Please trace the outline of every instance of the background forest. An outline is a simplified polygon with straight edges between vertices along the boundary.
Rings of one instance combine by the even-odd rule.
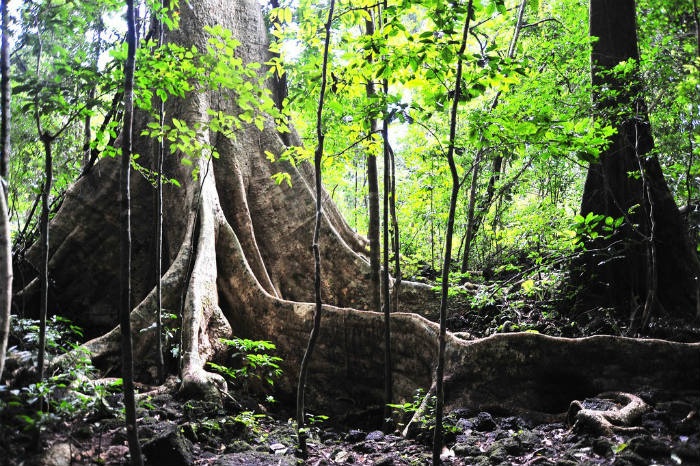
[[[157,319],[132,332],[122,323],[123,335],[157,333],[159,362],[138,360],[152,337],[135,342],[137,376],[159,385],[180,369],[181,393],[228,384],[246,395],[263,392],[302,358],[289,355],[303,329],[292,320],[276,326],[270,304],[231,272],[235,254],[222,245],[229,228],[261,290],[279,301],[309,303],[314,292],[320,322],[322,284],[299,290],[298,283],[311,283],[308,262],[290,267],[297,245],[261,239],[285,228],[285,220],[305,211],[274,212],[307,178],[313,162],[327,195],[317,195],[317,223],[324,201],[325,232],[354,255],[314,250],[325,262],[324,305],[386,312],[384,419],[389,423],[392,408],[414,412],[430,398],[392,405],[389,310],[416,311],[439,324],[433,462],[441,461],[443,370],[446,327],[465,341],[514,332],[571,337],[610,335],[697,341],[700,312],[700,21],[698,0],[640,0],[610,11],[584,0],[495,0],[271,1],[262,5],[270,47],[261,63],[249,60],[261,43],[240,43],[237,34],[220,26],[199,26],[208,46],[185,45],[199,2],[142,0],[134,4],[136,49],[130,48],[123,1],[28,0],[3,2],[3,91],[4,118],[0,180],[6,191],[10,249],[14,280],[12,303],[9,370],[15,385],[45,379],[46,361],[61,353],[81,354],[81,343],[114,327],[116,315],[140,324],[151,295],[157,289]],[[102,197],[58,218],[76,186],[89,187],[113,158],[132,171],[137,193],[153,189],[153,210],[134,214],[133,282],[119,313],[104,303],[117,298],[115,289],[91,289],[77,297],[73,263],[63,277],[66,250],[93,228]],[[93,385],[77,407],[43,404],[63,381],[23,389],[41,413],[70,416],[78,411],[113,412],[108,387]],[[253,313],[231,318],[240,308],[258,306],[263,337],[282,335],[279,359],[274,343],[227,336],[227,330],[254,332]],[[216,167],[215,209],[225,213],[207,225],[204,182]],[[89,239],[79,257],[119,258],[108,250],[117,243],[96,244]],[[236,422],[258,435],[261,421],[238,404]],[[95,359],[105,367],[116,360],[110,352],[83,358],[79,369],[92,374]],[[163,202],[164,192],[170,207],[195,205],[191,230]],[[206,123],[193,121],[191,103],[206,94]],[[272,165],[271,177],[248,151],[259,134],[258,149]],[[35,413],[22,418],[30,430],[56,421]],[[296,419],[301,450],[305,448],[303,393]],[[254,208],[280,215],[262,230]],[[137,257],[158,249],[155,274]],[[215,357],[222,346],[238,360],[234,369]],[[209,259],[212,272],[199,286],[198,262]],[[132,121],[131,100],[135,110],[134,154],[124,120]],[[165,279],[176,269],[190,277],[177,286]],[[273,180],[276,188],[251,188],[258,176]],[[135,52],[133,100],[127,86],[131,61]],[[51,225],[58,229],[57,249],[49,251]],[[605,31],[603,16],[620,24],[618,31]],[[230,146],[240,159],[227,166]],[[283,151],[267,139],[270,134],[284,143]],[[612,338],[609,353],[627,340]],[[421,349],[406,336],[400,345]],[[135,203],[143,208],[151,200],[142,195]],[[98,273],[113,264],[90,264]],[[304,355],[299,385],[304,391]],[[180,260],[182,250],[198,259]],[[124,361],[124,385],[131,383]],[[376,383],[374,372],[361,383]],[[322,227],[316,224],[314,249]]]
[[[587,165],[604,149],[613,128],[591,118],[590,40],[586,1],[540,1],[521,4],[477,3],[478,18],[469,31],[455,151],[460,183],[453,250],[453,280],[489,283],[471,297],[480,307],[513,288],[548,307],[568,297],[561,292],[568,261],[580,250],[586,235],[592,233],[591,219],[579,216]],[[453,18],[448,2],[409,2],[389,5],[384,14],[384,37],[365,32],[369,14],[361,5],[342,6],[334,26],[330,68],[331,80],[324,113],[326,148],[323,163],[325,187],[354,230],[367,235],[371,184],[367,176],[368,162],[383,172],[381,134],[371,121],[387,117],[395,194],[390,230],[398,234],[403,277],[435,279],[441,267],[450,193],[450,175],[446,161],[448,113],[456,57],[449,32]],[[9,203],[14,257],[19,257],[38,237],[39,201],[44,179],[44,149],[48,139],[54,156],[50,203],[54,212],[66,187],[92,166],[98,157],[115,156],[110,144],[119,134],[119,61],[123,55],[123,27],[119,19],[120,2],[29,2],[12,11],[12,152],[9,170]],[[695,207],[698,189],[698,65],[697,10],[692,2],[642,1],[637,4],[641,78],[655,143],[652,156],[659,158],[666,180],[695,237]],[[270,9],[271,32],[277,40],[270,68],[288,84],[284,108],[307,148],[297,148],[284,155],[295,162],[309,157],[315,144],[315,116],[322,42],[318,34],[324,6],[312,1]],[[185,69],[174,69],[160,78],[174,95],[183,94],[192,85]],[[141,73],[137,99],[152,103],[148,75]],[[369,78],[387,80],[387,93],[366,90]],[[163,69],[173,57],[150,57],[149,69]],[[142,37],[146,34],[149,22],[147,15],[140,19]],[[280,169],[277,182],[289,182],[289,175]],[[506,286],[490,280],[495,277],[507,278]],[[143,37],[143,51],[155,38]]]

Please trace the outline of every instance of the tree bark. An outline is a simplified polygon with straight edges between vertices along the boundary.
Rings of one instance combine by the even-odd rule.
[[[286,147],[271,121],[262,132],[252,125],[238,132],[234,140],[205,130],[198,136],[216,147],[220,157],[194,160],[200,175],[195,181],[189,168],[170,155],[164,161],[164,177],[178,179],[182,187],[164,186],[164,273],[162,280],[163,308],[179,316],[181,339],[181,394],[217,397],[226,386],[221,376],[207,371],[206,362],[223,355],[226,350],[218,338],[235,336],[273,341],[283,359],[283,377],[276,385],[281,400],[292,400],[304,347],[312,325],[314,309],[314,258],[310,251],[315,215],[314,182],[310,165],[273,165],[264,153],[280,154]],[[645,385],[679,388],[696,387],[700,380],[700,345],[606,337],[571,340],[532,334],[506,334],[469,342],[445,333],[445,407],[463,406],[564,413],[571,400],[611,390],[631,391]],[[366,242],[353,233],[324,192],[320,242],[324,324],[317,341],[317,356],[310,364],[306,402],[309,409],[335,416],[375,408],[380,426],[384,400],[384,315],[370,311],[357,311],[368,307],[369,265],[365,257]],[[103,159],[66,192],[65,200],[52,221],[50,266],[57,307],[94,337],[85,344],[96,366],[106,370],[120,368],[120,336],[117,324],[119,217],[117,160]],[[136,375],[145,382],[151,381],[156,333],[151,329],[157,312],[153,264],[152,205],[155,189],[138,174],[132,174],[132,295],[135,306],[130,317]],[[203,25],[222,24],[243,44],[235,52],[244,62],[267,60],[266,27],[257,1],[199,0],[181,11],[181,30],[171,32],[168,39],[204,50],[207,38]],[[391,316],[393,399],[398,403],[412,399],[416,389],[433,386],[439,326],[414,313],[395,312]],[[168,99],[166,112],[191,124],[208,121],[208,109],[235,113],[235,99],[220,90],[194,93],[183,99]],[[402,285],[401,311],[423,311],[435,308],[435,297],[429,286]],[[147,165],[158,141],[143,136],[134,139],[134,150]],[[292,185],[277,185],[270,177],[281,168],[291,173]],[[134,135],[147,124],[145,115],[135,115]],[[27,260],[39,264],[39,245],[27,251]],[[69,363],[70,354],[52,363]]]
[[[582,311],[603,307],[632,315],[639,314],[650,290],[654,284],[653,275],[658,277],[658,290],[654,302],[657,316],[661,310],[682,317],[692,317],[695,310],[700,265],[696,254],[690,246],[682,218],[664,178],[658,159],[651,153],[653,141],[638,76],[620,77],[610,73],[615,66],[627,60],[638,60],[635,7],[635,0],[592,0],[590,8],[590,35],[598,38],[593,44],[592,59],[595,117],[612,124],[617,130],[608,147],[589,168],[582,199],[581,212],[584,217],[590,212],[616,218],[625,217],[624,225],[609,238],[600,237],[586,244],[587,250],[573,266],[574,284],[578,287],[577,308]]]
[[[12,268],[11,243],[7,199],[4,186],[5,184],[4,177],[0,176],[0,379],[4,370],[5,359],[9,334],[11,314],[12,290],[13,273]]]
[[[377,155],[373,150],[369,150],[366,159],[368,194],[368,209],[369,213],[368,226],[369,253],[370,259],[370,291],[371,309],[378,312],[381,308],[381,289],[380,280],[381,270],[380,223],[379,194]],[[370,108],[368,117],[369,135],[371,141],[378,130],[377,118],[374,114],[374,108]],[[373,76],[367,76],[368,81],[366,85],[366,94],[369,101],[373,102],[376,98],[376,90]],[[375,22],[372,10],[368,10],[369,19],[365,20],[366,35],[372,37],[375,32]],[[373,61],[371,54],[367,61]]]
[[[124,68],[124,123],[122,152],[120,160],[120,267],[120,281],[119,320],[121,347],[121,361],[127,438],[132,465],[143,466],[143,460],[139,439],[136,412],[132,337],[130,316],[131,312],[131,200],[130,177],[132,152],[134,103],[134,81],[136,46],[137,48],[135,9],[134,0],[127,0],[127,12],[126,16],[127,26],[127,56]],[[161,339],[158,334],[156,340]]]
[[[9,77],[9,64],[8,17],[7,0],[3,0],[0,7],[2,35],[0,50],[0,108],[2,113],[0,121],[0,255],[0,380],[3,375],[10,323],[11,314],[12,288],[13,277],[10,234],[7,178],[9,170],[10,146],[10,109],[11,89]]]

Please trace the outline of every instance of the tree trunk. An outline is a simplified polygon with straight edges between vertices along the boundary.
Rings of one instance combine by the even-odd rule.
[[[12,278],[13,280],[11,253],[11,244],[7,197],[4,185],[4,177],[0,176],[0,379],[3,373],[9,333],[11,313],[12,287]]]
[[[122,152],[120,160],[120,203],[120,259],[119,263],[120,273],[119,287],[120,291],[119,312],[121,362],[127,438],[131,459],[130,463],[135,466],[144,466],[139,440],[135,399],[133,351],[130,312],[131,314],[131,196],[130,179],[133,135],[135,58],[137,44],[134,0],[127,0],[127,32],[126,39],[128,51],[124,69],[124,119]],[[158,362],[159,358],[155,354],[154,359]],[[156,340],[161,339],[158,334]]]
[[[447,160],[451,176],[451,192],[445,238],[444,258],[442,268],[441,298],[440,307],[437,362],[436,368],[435,383],[436,400],[435,405],[435,423],[433,441],[433,465],[441,464],[440,456],[443,448],[443,410],[445,403],[445,393],[444,384],[446,345],[446,327],[448,299],[450,284],[450,271],[453,235],[456,207],[460,187],[457,167],[454,156],[457,131],[457,125],[463,66],[463,55],[466,49],[472,14],[473,0],[469,0],[466,6],[463,30],[459,49],[457,53],[457,61],[454,85],[455,89],[454,97],[451,104]],[[474,173],[478,172],[478,161],[474,161]]]
[[[0,109],[2,113],[0,123],[0,380],[3,375],[10,323],[11,311],[13,273],[11,253],[11,238],[10,234],[7,177],[9,170],[10,142],[10,106],[11,90],[9,76],[9,64],[8,17],[7,0],[2,0],[1,9],[1,20],[2,36],[0,48]]]
[[[581,212],[584,217],[590,212],[615,218],[626,217],[623,226],[609,238],[600,237],[587,243],[587,250],[580,261],[574,265],[574,283],[579,287],[577,307],[582,311],[603,307],[639,316],[645,302],[653,293],[653,307],[681,317],[692,317],[696,307],[696,293],[700,271],[697,255],[690,246],[686,229],[672,195],[667,185],[657,158],[649,153],[654,145],[641,90],[635,73],[630,77],[617,77],[609,73],[618,64],[627,60],[638,60],[635,7],[634,0],[592,0],[590,8],[590,35],[599,38],[592,45],[592,73],[596,118],[605,119],[618,130],[611,139],[610,145],[589,168],[582,199]],[[654,276],[658,277],[658,285],[654,287]]]
[[[381,264],[380,255],[381,250],[380,243],[380,224],[379,191],[377,161],[377,156],[372,149],[368,154],[366,160],[368,192],[368,232],[370,264],[370,289],[371,309],[378,312],[381,308],[380,275]],[[378,130],[377,118],[372,107],[368,116],[369,136],[371,141]],[[366,85],[366,94],[368,99],[371,103],[376,100],[377,94],[373,77],[368,75],[368,81]],[[370,9],[366,12],[370,18],[365,21],[366,35],[371,38],[375,32],[374,12]],[[367,60],[372,61],[374,57],[370,56]]]
[[[180,316],[182,394],[218,396],[225,387],[223,378],[206,370],[206,362],[225,353],[219,338],[235,336],[274,341],[283,360],[284,375],[276,385],[282,399],[293,399],[299,367],[314,314],[314,259],[310,251],[315,215],[314,173],[308,164],[281,167],[268,161],[265,151],[280,154],[286,147],[270,121],[262,132],[252,125],[238,132],[235,140],[205,130],[200,136],[217,148],[220,158],[195,160],[200,176],[194,181],[190,169],[171,156],[165,158],[164,177],[178,179],[182,187],[164,187],[165,272],[162,278],[163,308]],[[643,385],[695,387],[700,380],[700,345],[604,337],[570,340],[531,334],[510,334],[466,342],[447,332],[445,339],[445,407],[462,405],[548,412],[565,411],[570,400],[599,391],[632,390]],[[366,310],[370,267],[365,257],[366,242],[350,229],[325,193],[319,246],[324,270],[322,284],[324,325],[318,337],[316,357],[311,361],[306,401],[310,409],[331,415],[375,407],[380,425],[384,394],[383,357],[384,315]],[[106,370],[120,367],[119,330],[112,328],[117,321],[118,273],[118,162],[105,158],[66,192],[64,203],[52,221],[51,274],[54,280],[55,306],[96,337],[85,344],[97,366]],[[156,303],[151,206],[156,191],[139,174],[132,174],[132,300],[137,304],[131,315],[135,369],[141,380],[148,382],[154,363]],[[170,33],[167,39],[203,50],[207,37],[203,25],[222,24],[242,43],[235,53],[245,61],[267,61],[266,28],[257,1],[199,0],[181,11],[181,30]],[[432,387],[437,349],[438,325],[416,314],[396,312],[390,317],[394,400],[398,403],[413,397],[416,389]],[[208,91],[168,101],[166,112],[190,123],[207,121],[209,109],[235,113],[234,99],[224,98],[223,91]],[[401,311],[434,309],[436,299],[430,288],[403,284]],[[137,136],[133,148],[147,167],[157,141]],[[282,167],[292,175],[292,186],[276,184],[270,177]],[[38,267],[39,247],[33,246],[26,258]],[[147,122],[141,114],[133,124],[136,136]]]

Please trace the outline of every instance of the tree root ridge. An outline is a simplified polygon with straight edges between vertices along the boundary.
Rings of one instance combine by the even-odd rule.
[[[567,423],[572,426],[572,432],[609,436],[622,433],[644,433],[644,428],[634,425],[650,407],[640,398],[634,394],[619,392],[610,392],[599,395],[594,399],[581,401],[573,400],[567,413]]]
[[[179,180],[181,187],[166,186],[164,194],[164,223],[169,265],[163,279],[163,304],[168,313],[177,314],[180,336],[182,394],[212,397],[226,388],[219,376],[207,371],[207,362],[226,354],[219,338],[232,336],[271,341],[277,345],[284,376],[275,386],[281,395],[295,393],[297,372],[311,327],[313,268],[310,225],[314,203],[308,163],[272,165],[264,153],[281,154],[285,147],[271,122],[261,131],[250,125],[225,144],[204,130],[197,136],[219,150],[219,159],[197,158],[198,178],[175,157],[166,157],[165,176]],[[700,345],[607,336],[571,339],[516,332],[471,341],[447,334],[445,390],[446,409],[460,406],[507,411],[526,410],[548,414],[565,412],[571,401],[608,391],[634,391],[642,387],[695,388],[700,385]],[[365,256],[366,242],[351,230],[324,193],[324,220],[321,243],[324,272],[322,329],[309,373],[307,404],[311,410],[332,415],[384,405],[384,314],[366,311],[369,270]],[[74,187],[52,222],[51,270],[62,290],[61,307],[82,314],[87,322],[100,318],[100,329],[110,329],[115,279],[113,253],[118,242],[114,226],[115,162],[104,158]],[[421,315],[434,315],[437,300],[429,286],[402,283],[401,312],[392,314],[393,399],[398,403],[413,400],[416,390],[433,387],[438,326]],[[208,43],[202,24],[229,27],[244,46],[236,50],[245,62],[258,61],[266,52],[266,27],[255,0],[228,2],[201,0],[201,8],[182,10],[182,23],[193,29],[171,33],[171,39],[188,47]],[[133,296],[138,305],[131,313],[136,369],[142,381],[152,380],[154,337],[152,327],[156,313],[151,244],[145,239],[134,255],[134,267],[141,289]],[[206,129],[215,92],[204,91],[169,101],[166,114]],[[119,369],[119,332],[114,330],[84,344],[102,370]],[[134,173],[134,225],[149,231],[153,188]],[[134,145],[146,167],[155,142],[143,136]],[[277,185],[270,177],[281,169],[292,174],[293,186]],[[143,115],[136,126],[142,129],[148,122]],[[147,238],[151,232],[134,233],[134,238]],[[29,259],[39,254],[36,245],[28,254]]]

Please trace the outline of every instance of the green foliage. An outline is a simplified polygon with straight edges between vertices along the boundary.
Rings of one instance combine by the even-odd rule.
[[[254,411],[244,411],[234,416],[234,421],[243,425],[251,435],[259,437],[265,433],[260,425],[260,421],[266,417],[266,415],[253,412]]]
[[[43,183],[42,157],[44,152],[42,137],[51,139],[54,151],[54,181],[51,194],[52,200],[58,199],[79,173],[84,152],[84,118],[91,117],[95,123],[109,111],[115,86],[98,63],[100,51],[106,50],[116,42],[117,36],[103,21],[103,17],[121,7],[121,2],[106,0],[91,2],[50,2],[42,0],[29,0],[20,3],[16,18],[17,32],[14,38],[11,63],[12,107],[10,189],[9,193],[14,240],[19,248],[31,242],[36,234],[35,220],[28,215]],[[103,145],[115,128],[111,123],[95,137],[91,144]],[[39,125],[44,134],[38,134]],[[25,237],[18,236],[24,230]]]
[[[387,404],[398,415],[400,419],[396,427],[403,428],[410,420],[416,420],[418,429],[423,433],[419,437],[427,437],[431,436],[435,426],[435,420],[434,416],[436,397],[433,395],[426,397],[426,392],[422,389],[417,389],[411,401],[408,401],[401,404]],[[444,432],[453,433],[460,431],[447,417],[443,423]]]
[[[576,243],[583,245],[587,240],[595,239],[600,236],[607,238],[611,237],[615,230],[621,227],[624,222],[624,217],[615,218],[590,212],[584,217],[577,214],[574,219],[573,229],[576,235]]]
[[[58,315],[54,315],[47,319],[46,336],[46,341],[47,353],[54,356],[72,350],[83,335],[83,330],[68,319]],[[37,350],[39,342],[39,320],[21,318],[15,315],[12,315],[10,326],[10,332],[11,338],[18,343],[10,349],[13,351],[21,351],[35,353]]]
[[[113,400],[113,395],[120,391],[120,379],[109,383],[99,383],[94,381],[95,370],[92,365],[89,353],[73,341],[83,336],[82,329],[66,319],[54,316],[47,323],[47,354],[52,357],[71,352],[71,361],[58,372],[41,381],[11,389],[6,386],[0,386],[0,416],[3,426],[18,425],[22,430],[38,432],[43,429],[73,419],[90,415],[115,416],[120,414],[121,409]],[[12,339],[19,343],[8,349],[8,354],[21,360],[23,365],[31,368],[35,363],[38,341],[38,326],[37,321],[26,319],[19,319],[13,316],[11,327]]]
[[[139,64],[135,78],[136,105],[142,110],[153,113],[153,120],[141,134],[156,139],[165,141],[170,153],[179,157],[181,164],[193,166],[193,176],[198,176],[198,168],[193,162],[201,157],[219,158],[218,150],[202,136],[206,132],[218,133],[229,139],[236,139],[236,133],[248,125],[253,125],[261,132],[269,121],[274,121],[277,129],[282,132],[288,131],[282,115],[273,102],[270,91],[265,82],[271,74],[261,72],[261,65],[255,62],[246,64],[234,54],[240,43],[232,37],[232,32],[218,25],[213,27],[206,27],[205,31],[210,35],[206,50],[200,51],[194,46],[187,49],[171,42],[160,46],[151,40],[141,44],[137,58]],[[172,98],[183,99],[194,93],[226,89],[235,101],[236,112],[230,113],[219,110],[208,109],[208,121],[191,125],[175,116],[162,125],[157,121],[155,99],[165,102]],[[120,61],[124,59],[126,51],[123,47],[113,53],[114,58]],[[148,172],[142,166],[139,171]]]
[[[246,387],[249,379],[256,379],[264,382],[271,387],[274,383],[274,379],[280,377],[282,373],[279,363],[282,362],[282,358],[269,354],[277,348],[273,343],[268,341],[235,338],[231,339],[219,339],[233,350],[230,356],[230,364],[225,365],[209,362],[210,367],[228,377],[230,381],[242,388]]]

